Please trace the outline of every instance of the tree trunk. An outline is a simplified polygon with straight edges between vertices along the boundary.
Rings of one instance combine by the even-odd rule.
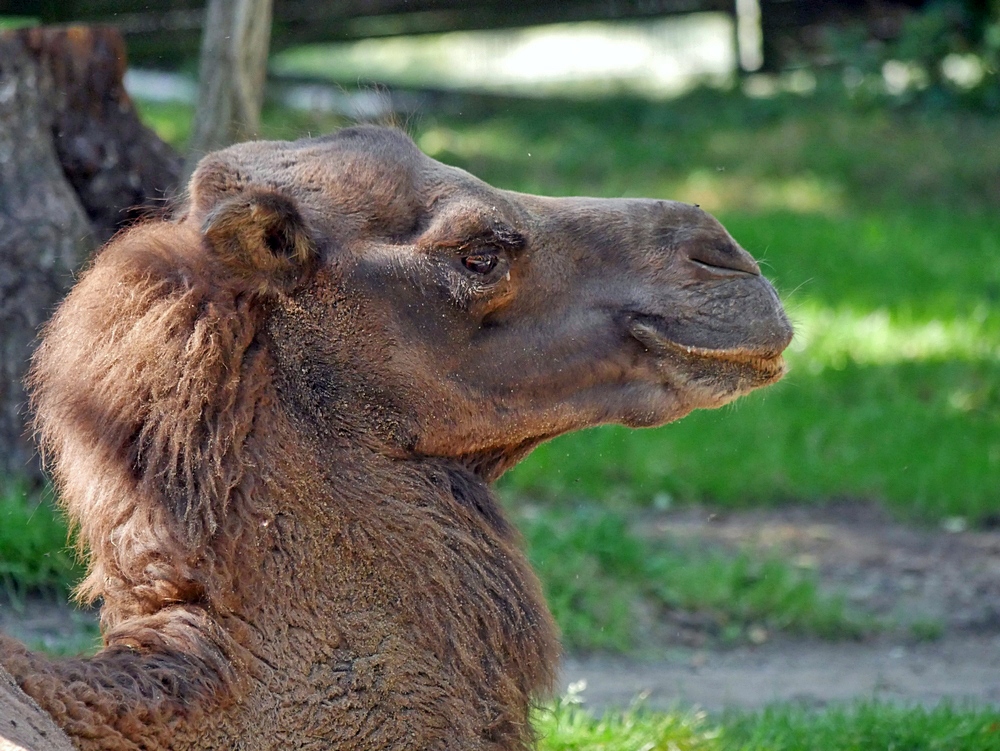
[[[62,168],[90,218],[97,240],[103,243],[118,230],[133,223],[139,217],[162,211],[167,198],[173,195],[180,182],[182,158],[142,123],[124,87],[126,52],[122,37],[113,27],[34,28],[17,32],[31,51],[37,63],[52,79],[54,86],[50,105],[54,111],[52,136]]]
[[[72,275],[95,245],[88,217],[62,171],[52,135],[55,116],[51,103],[55,93],[51,74],[40,67],[17,35],[1,35],[0,40],[0,228],[0,340],[2,344],[2,372],[0,376],[0,468],[7,474],[33,473],[33,449],[24,436],[25,396],[21,385],[36,333],[70,284]]]
[[[20,689],[7,671],[0,665],[0,751],[73,751],[73,746],[66,734],[56,725],[51,716],[44,712],[36,703]]]
[[[0,33],[0,359],[0,475],[42,478],[34,450],[25,433],[25,397],[22,382],[38,330],[67,290],[73,277],[95,246],[144,211],[154,210],[177,183],[181,162],[175,153],[140,123],[122,84],[125,45],[114,29],[77,27],[64,29],[39,28]]]
[[[192,139],[188,149],[189,155],[185,170],[189,175],[200,157],[209,152],[258,135],[263,97],[272,15],[272,0],[208,0],[199,69],[199,93]]]

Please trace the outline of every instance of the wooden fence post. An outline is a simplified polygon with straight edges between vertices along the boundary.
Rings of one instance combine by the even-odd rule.
[[[189,176],[199,158],[209,152],[258,135],[272,19],[272,0],[208,0],[199,67],[199,89],[195,121],[185,171]]]

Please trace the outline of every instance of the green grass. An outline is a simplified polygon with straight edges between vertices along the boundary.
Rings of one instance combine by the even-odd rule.
[[[956,707],[945,704],[929,709],[896,706],[885,703],[863,703],[852,707],[813,712],[788,706],[776,706],[757,714],[748,714],[728,720],[721,748],[734,751],[867,751],[877,749],[891,751],[996,751],[1000,748],[1000,713],[996,709]]]
[[[597,507],[581,507],[568,512],[527,507],[519,509],[516,519],[525,536],[529,556],[542,581],[547,600],[562,632],[562,642],[568,649],[625,651],[643,647],[642,635],[670,629],[671,615],[681,612],[695,616],[701,633],[723,643],[765,638],[775,631],[831,638],[857,638],[878,628],[874,619],[849,610],[841,598],[821,593],[813,577],[776,558],[762,559],[694,548],[676,539],[646,540],[631,530],[624,515]],[[673,633],[659,633],[660,639],[674,639]]]
[[[1000,713],[995,709],[959,708],[944,704],[932,709],[895,706],[877,701],[813,711],[786,705],[774,706],[757,713],[732,713],[716,718],[694,712],[654,712],[636,708],[594,716],[575,703],[579,698],[572,696],[551,708],[543,708],[535,712],[534,724],[540,736],[539,751],[595,751],[687,751],[1000,751]]]
[[[22,598],[31,591],[41,590],[66,594],[81,574],[74,553],[69,547],[66,527],[59,514],[36,494],[30,493],[16,483],[0,484],[0,591],[16,604]]]
[[[784,384],[718,412],[697,413],[668,428],[640,433],[617,427],[595,429],[559,439],[539,448],[532,457],[503,481],[505,492],[555,501],[578,497],[624,499],[644,505],[663,495],[678,501],[709,501],[718,506],[741,507],[782,502],[811,502],[843,496],[885,501],[905,517],[928,520],[960,515],[974,521],[994,517],[1000,505],[1000,363],[984,361],[936,360],[881,366],[850,361],[816,375],[794,369]]]
[[[22,16],[0,15],[0,31],[11,30],[27,27],[37,26],[40,23],[38,18],[27,16]]]
[[[460,118],[425,117],[413,126],[418,143],[430,153],[507,188],[552,194],[645,195],[696,201],[717,213],[741,243],[757,256],[784,296],[799,333],[788,358],[792,372],[783,384],[719,412],[694,414],[675,426],[635,433],[612,427],[561,438],[540,449],[502,482],[508,492],[550,499],[627,497],[640,504],[664,492],[679,500],[734,506],[853,497],[884,502],[904,517],[933,521],[950,515],[985,520],[1000,512],[1000,217],[1000,152],[991,146],[1000,135],[998,121],[966,114],[926,115],[853,111],[825,100],[749,100],[701,92],[683,101],[661,104],[632,101],[513,103],[505,110],[467,113]]]
[[[538,751],[573,751],[585,749],[599,751],[721,751],[722,729],[708,721],[704,714],[679,712],[657,713],[633,709],[622,712],[609,712],[600,716],[593,716],[574,702],[579,699],[571,694],[568,700],[564,699],[552,707],[546,707],[535,711],[531,721],[539,737]]]

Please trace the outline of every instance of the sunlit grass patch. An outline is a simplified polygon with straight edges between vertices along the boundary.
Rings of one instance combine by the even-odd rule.
[[[831,308],[806,301],[795,306],[793,312],[796,334],[787,356],[793,369],[803,367],[813,374],[827,368],[843,369],[849,362],[865,365],[883,365],[909,361],[913,362],[951,359],[966,361],[1000,361],[1000,327],[991,322],[985,306],[980,306],[971,316],[917,321],[884,308],[868,311],[860,311],[849,308]]]
[[[723,169],[703,169],[694,169],[679,179],[667,179],[654,186],[650,185],[652,196],[698,204],[708,211],[715,212],[727,210],[754,211],[784,210],[817,214],[839,215],[844,207],[843,190],[840,185],[809,173],[791,176],[756,177],[735,173],[728,173]]]
[[[719,12],[686,16],[635,21],[556,23],[517,29],[482,30],[368,39],[351,42],[302,46],[279,53],[271,62],[271,69],[279,73],[337,80],[376,80],[391,85],[517,93],[534,97],[571,92],[583,95],[636,90],[656,95],[673,94],[709,80],[722,84],[731,80],[735,62],[731,43],[732,29],[730,18]]]
[[[567,192],[566,183],[583,183],[575,191],[615,197],[652,197],[696,203],[710,211],[730,210],[751,211],[781,210],[838,214],[843,206],[842,186],[811,173],[788,175],[754,176],[737,170],[727,171],[725,166],[693,165],[687,169],[677,169],[670,156],[659,153],[653,144],[632,146],[646,152],[651,160],[666,162],[664,171],[642,167],[622,173],[606,160],[620,156],[603,150],[596,141],[602,137],[590,127],[579,123],[546,133],[512,132],[502,120],[460,128],[438,124],[419,130],[416,135],[418,145],[429,155],[445,161],[474,164],[486,160],[502,161],[507,165],[517,165],[522,169],[509,186],[520,190],[558,194]]]
[[[181,102],[166,102],[146,100],[139,98],[134,99],[136,108],[145,124],[154,130],[159,137],[176,148],[182,149],[190,138],[193,123],[194,109],[192,105]]]
[[[622,711],[612,711],[599,715],[592,714],[582,707],[580,693],[586,686],[573,686],[567,696],[553,705],[536,709],[532,717],[532,723],[538,735],[540,751],[582,751],[589,748],[595,751],[719,751],[723,729],[710,721],[704,713],[695,711],[649,712],[634,708]]]
[[[722,212],[720,218],[734,237],[760,261],[764,273],[777,284],[793,317],[800,304],[816,304],[835,309],[848,309],[864,314],[884,309],[899,323],[925,323],[963,318],[978,326],[984,325],[1000,336],[1000,263],[1000,214],[961,213],[919,205],[880,210],[855,210],[838,217],[782,211],[756,213]]]
[[[594,714],[585,709],[586,688],[578,686],[553,706],[537,709],[532,717],[542,751],[763,751],[1000,751],[1000,712],[990,707],[959,707],[943,704],[933,708],[902,706],[873,701],[814,710],[788,705],[775,705],[758,713],[734,712],[714,717],[698,711],[652,711],[640,706]]]

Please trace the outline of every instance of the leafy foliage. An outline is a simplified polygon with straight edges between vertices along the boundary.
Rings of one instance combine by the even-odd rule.
[[[935,0],[918,12],[909,14],[904,18],[901,33],[889,42],[875,42],[864,28],[856,27],[829,34],[830,51],[841,61],[836,69],[841,75],[849,96],[855,103],[915,107],[932,110],[949,109],[961,106],[993,113],[1000,112],[1000,5],[980,0]]]

